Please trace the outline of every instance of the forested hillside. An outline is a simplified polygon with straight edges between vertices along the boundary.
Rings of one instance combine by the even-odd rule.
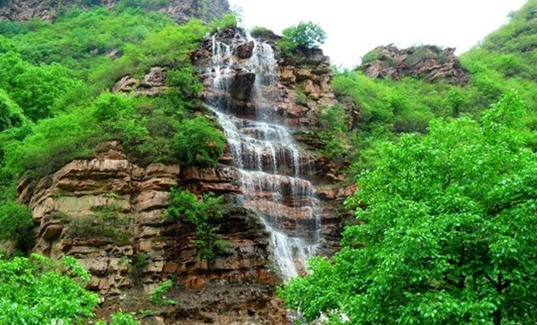
[[[63,12],[52,23],[35,19],[26,22],[0,21],[0,223],[1,256],[26,255],[34,244],[34,221],[26,205],[17,203],[17,184],[21,181],[34,183],[74,159],[93,157],[99,152],[108,150],[107,144],[118,140],[129,159],[143,166],[156,162],[179,162],[183,165],[212,165],[221,155],[224,148],[224,138],[214,122],[201,115],[205,110],[198,97],[202,89],[191,63],[190,55],[204,35],[214,30],[236,24],[233,16],[209,24],[195,18],[180,26],[165,15],[127,1],[120,1],[113,10],[99,6],[86,10],[63,8]],[[40,324],[54,317],[74,321],[90,315],[97,301],[94,296],[79,295],[78,307],[65,305],[63,311],[42,310],[28,311],[24,305],[31,302],[28,297],[40,295],[31,291],[14,293],[22,305],[11,305],[15,300],[1,300],[2,324]],[[133,96],[111,91],[117,80],[126,75],[141,79],[154,66],[165,72],[165,80],[157,80],[159,96]],[[29,275],[57,277],[52,262],[39,260],[2,262],[2,272],[24,265]],[[74,287],[65,286],[52,279],[41,279],[35,290],[44,290],[48,286],[64,286],[64,293],[54,290],[40,298],[44,299],[49,295],[63,299],[83,288],[75,288],[87,282],[85,275],[83,282],[73,282]],[[5,273],[2,290],[4,294],[23,280],[19,277],[9,277]],[[140,92],[155,86],[150,80],[140,87]],[[119,315],[115,324],[124,324],[130,317]],[[41,275],[41,263],[52,272]]]
[[[171,1],[119,0],[108,6],[84,0],[69,8],[52,1],[54,15],[24,21],[0,20],[0,301],[0,324],[40,324],[60,317],[68,324],[84,324],[90,321],[120,325],[159,315],[171,320],[219,319],[217,313],[228,311],[230,301],[240,300],[232,312],[249,320],[273,316],[263,324],[284,324],[286,312],[274,298],[274,288],[282,282],[268,259],[268,230],[253,211],[237,204],[241,171],[226,166],[232,159],[222,127],[203,99],[220,96],[224,87],[203,94],[209,83],[203,73],[236,72],[228,105],[242,118],[251,113],[255,73],[274,79],[267,71],[246,71],[231,64],[231,46],[237,46],[237,62],[253,57],[254,41],[240,36],[236,17],[230,13],[212,21],[173,19],[157,10]],[[300,24],[284,31],[283,38],[259,27],[250,32],[274,47],[273,65],[280,64],[281,84],[269,84],[267,93],[276,94],[279,106],[272,104],[299,144],[292,157],[280,159],[294,166],[276,166],[274,145],[256,156],[259,165],[274,163],[274,168],[298,176],[300,168],[319,184],[316,195],[309,187],[301,201],[325,200],[323,207],[278,211],[289,227],[288,215],[310,209],[324,212],[323,219],[300,220],[325,236],[325,250],[338,248],[339,232],[346,225],[340,251],[330,258],[313,258],[309,263],[309,275],[295,279],[279,290],[288,308],[299,310],[307,322],[326,315],[333,324],[410,324],[532,324],[537,317],[535,248],[537,117],[537,0],[531,0],[504,25],[457,59],[452,50],[423,45],[402,50],[379,46],[363,57],[363,65],[354,70],[332,71],[318,47],[324,41],[325,33],[312,23]],[[30,252],[45,242],[44,255],[76,247],[77,240],[86,251],[77,251],[77,259],[89,252],[109,260],[86,271],[73,258],[51,259]],[[264,197],[264,210],[271,210],[273,201],[291,193],[306,182],[285,181],[272,188],[276,195],[257,189],[250,194]],[[98,309],[99,296],[83,288],[114,290],[118,302]],[[112,270],[117,273],[121,288],[89,280]],[[276,131],[244,119],[247,136]],[[136,300],[138,293],[123,294],[122,287],[149,287],[154,294]],[[133,241],[131,227],[140,220],[137,251],[119,249]],[[59,205],[74,210],[87,202],[87,214],[81,217],[60,213]],[[206,1],[195,2],[195,12],[207,17]],[[302,274],[306,275],[305,261],[294,259]],[[164,277],[164,256],[173,262]],[[190,188],[177,188],[180,176]],[[280,145],[288,150],[290,140],[285,136]],[[413,74],[424,63],[435,66]],[[187,255],[192,259],[182,264],[174,262]],[[371,74],[370,66],[388,71]],[[246,275],[256,279],[255,286],[247,282]],[[287,178],[270,176],[272,183]],[[195,288],[186,299],[180,294]],[[0,7],[15,2],[0,0]]]

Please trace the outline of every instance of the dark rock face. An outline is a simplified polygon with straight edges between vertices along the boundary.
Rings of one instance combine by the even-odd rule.
[[[450,48],[442,49],[435,46],[427,46],[413,47],[405,49],[399,49],[392,45],[378,47],[364,56],[365,61],[359,69],[363,70],[366,75],[372,78],[391,78],[395,80],[408,76],[420,78],[430,82],[442,80],[455,85],[465,85],[470,79],[470,74],[462,68],[458,59],[454,54],[455,48]]]
[[[256,76],[255,73],[242,71],[235,75],[235,77],[231,85],[231,89],[230,90],[232,99],[239,101],[246,101],[250,100]]]
[[[249,42],[244,43],[237,46],[237,56],[241,59],[247,59],[251,57],[253,55],[254,43],[253,41],[249,41]]]
[[[67,1],[53,0],[48,1],[28,0],[23,1],[15,0],[7,0],[0,2],[0,21],[4,20],[15,21],[25,21],[36,18],[46,21],[53,21],[57,16],[58,10],[61,6],[68,7],[75,6],[81,8],[87,8],[88,6],[104,6],[108,8],[113,8],[118,2],[118,0],[100,0],[92,1],[90,5],[83,1],[79,0],[71,0]],[[227,0],[172,0],[160,5],[155,5],[155,10],[163,13],[180,23],[184,22],[192,18],[200,18],[206,21],[221,17],[225,13],[229,12],[230,7]]]

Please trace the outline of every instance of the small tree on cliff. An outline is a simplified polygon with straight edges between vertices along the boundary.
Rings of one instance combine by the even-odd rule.
[[[224,197],[220,196],[215,196],[211,193],[207,193],[202,196],[203,200],[198,200],[194,194],[188,191],[177,189],[172,189],[172,198],[169,206],[167,210],[167,215],[168,219],[175,220],[177,219],[182,220],[193,225],[195,229],[196,238],[191,241],[198,249],[198,259],[208,261],[214,259],[217,251],[222,250],[229,246],[229,243],[221,238],[217,233],[220,227],[216,225],[214,221],[223,217],[223,211],[221,207]]]
[[[326,35],[323,29],[318,25],[312,22],[301,22],[297,25],[289,27],[283,30],[281,39],[278,45],[284,54],[289,55],[298,48],[310,49],[317,48],[323,44],[326,38]]]
[[[480,122],[464,118],[447,121],[438,120],[431,123],[428,136],[422,137],[411,135],[403,136],[398,144],[387,147],[382,160],[375,171],[364,174],[360,180],[361,188],[350,201],[357,209],[356,215],[362,225],[347,227],[344,233],[343,248],[331,261],[320,258],[310,261],[310,275],[290,282],[281,292],[288,306],[300,310],[307,319],[314,319],[324,312],[331,315],[333,323],[340,323],[340,314],[345,313],[354,324],[533,324],[537,316],[537,155],[524,147],[516,126],[510,124],[521,111],[522,105],[516,93],[510,93],[484,115]]]

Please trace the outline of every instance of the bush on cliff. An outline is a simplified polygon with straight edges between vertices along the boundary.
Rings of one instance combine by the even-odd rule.
[[[211,122],[204,117],[197,117],[197,118],[183,121],[178,127],[177,131],[172,140],[172,148],[177,158],[182,165],[187,166],[213,166],[217,164],[218,160],[222,155],[224,151],[226,143],[225,137],[221,131],[215,128],[214,122]]]
[[[34,226],[30,209],[26,205],[19,204],[8,198],[4,199],[0,198],[0,223],[2,226],[0,229],[0,242],[11,243],[15,246],[11,248],[15,251],[7,252],[15,254],[28,251],[33,246],[33,236],[31,232]]]
[[[323,44],[326,38],[326,35],[323,29],[318,25],[312,22],[301,22],[298,24],[287,28],[282,31],[282,37],[277,46],[282,50],[282,54],[289,56],[297,49],[303,48],[304,49],[310,49],[317,48]]]
[[[221,239],[217,233],[220,227],[215,225],[215,220],[219,219],[223,217],[223,210],[221,206],[224,200],[223,196],[215,196],[211,193],[205,193],[200,201],[193,193],[188,191],[179,189],[172,189],[172,198],[169,206],[166,212],[168,220],[181,220],[187,222],[195,227],[196,239],[192,240],[192,244],[198,247],[198,258],[201,260],[213,260],[217,251],[224,249],[229,246],[228,242]]]

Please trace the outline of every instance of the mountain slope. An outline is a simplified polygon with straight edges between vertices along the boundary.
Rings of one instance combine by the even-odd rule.
[[[377,68],[391,64],[398,60],[412,56],[412,66],[422,68],[433,67],[439,71],[451,69],[438,63],[427,63],[431,58],[428,51],[422,50],[418,47],[406,50],[400,56],[391,58],[385,55],[379,60],[379,48],[364,56],[365,61],[364,66],[354,71],[342,71],[335,74],[334,87],[340,101],[353,104],[347,108],[346,122],[353,128],[346,140],[354,150],[348,151],[347,156],[355,164],[351,172],[356,173],[375,164],[377,152],[376,147],[385,140],[392,141],[397,138],[397,134],[412,132],[425,133],[430,120],[436,117],[447,118],[468,114],[476,117],[498,100],[502,95],[513,90],[517,92],[524,102],[527,114],[517,117],[520,128],[520,135],[524,137],[528,146],[537,148],[537,25],[537,1],[530,0],[524,7],[511,15],[511,20],[499,29],[492,33],[474,48],[460,56],[460,64],[464,70],[470,73],[469,83],[458,86],[439,80],[430,83],[417,75],[407,75],[398,80],[386,79],[372,79],[366,76],[367,71],[372,76],[393,75],[395,71],[380,72]],[[426,76],[434,71],[424,70]]]

